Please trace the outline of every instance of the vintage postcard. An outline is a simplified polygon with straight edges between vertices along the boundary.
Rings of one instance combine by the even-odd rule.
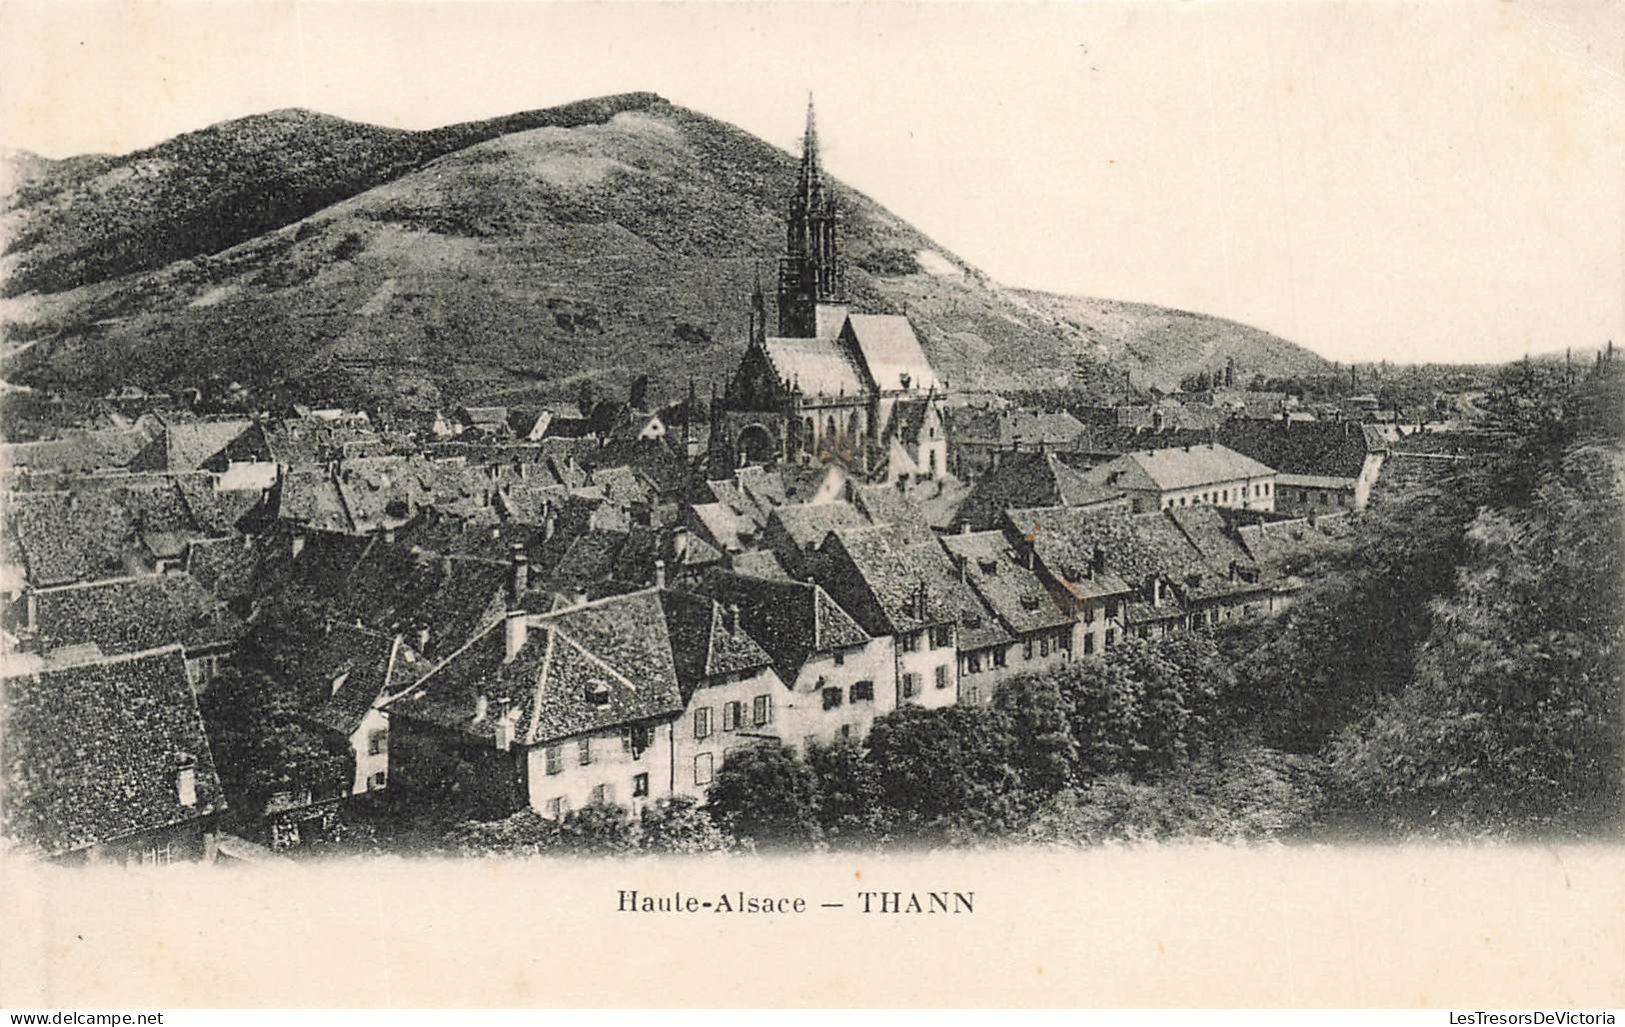
[[[1609,3],[1044,3],[4,2],[0,22],[0,1005],[13,1008],[1246,1006],[1589,1010],[1625,1004],[1625,630],[1625,8]]]

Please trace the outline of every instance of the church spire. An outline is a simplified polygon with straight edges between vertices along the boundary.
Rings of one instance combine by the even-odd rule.
[[[781,262],[778,296],[779,335],[793,337],[812,337],[816,332],[818,304],[842,302],[844,292],[836,234],[838,218],[833,191],[824,189],[813,99],[809,94],[799,174],[795,191],[789,201],[786,256]]]

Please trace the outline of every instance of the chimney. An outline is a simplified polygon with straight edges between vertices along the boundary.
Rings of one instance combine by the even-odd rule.
[[[180,804],[187,807],[194,807],[198,805],[198,798],[196,788],[196,759],[188,753],[178,753],[175,762],[175,778],[177,799]]]
[[[296,531],[292,536],[291,545],[291,556],[296,558],[301,554],[305,547],[306,543],[306,538],[303,532]]]
[[[961,522],[960,529],[960,534],[969,534],[971,531],[971,526],[968,520]]]
[[[672,530],[671,543],[674,564],[685,564],[689,549],[690,533],[687,527],[679,525]]]
[[[557,511],[553,504],[548,503],[545,508],[543,516],[543,541],[552,539],[556,529]]]
[[[954,554],[954,562],[957,567],[958,575],[961,582],[966,582],[968,579],[968,558],[962,554]]]
[[[1240,579],[1240,565],[1238,561],[1232,560],[1229,567],[1229,580],[1234,583]]]
[[[37,595],[31,587],[25,598],[25,631],[32,634],[38,631],[38,606]]]
[[[421,626],[417,634],[417,649],[421,652],[426,652],[430,638],[430,628],[427,626]]]
[[[441,563],[441,574],[444,579],[450,579],[453,574],[453,562],[450,555],[442,556]]]
[[[1024,563],[1028,570],[1035,570],[1035,540],[1029,536],[1023,549]]]
[[[493,699],[493,726],[495,747],[500,751],[510,751],[513,738],[514,716],[515,711],[511,710],[509,697],[504,696]]]
[[[731,635],[736,635],[739,631],[739,621],[740,609],[737,603],[730,603],[724,609],[724,625],[727,632]]]
[[[1160,577],[1153,575],[1151,581],[1152,602],[1153,606],[1158,606],[1162,605],[1163,599],[1163,583]]]
[[[505,651],[504,663],[511,662],[525,646],[527,638],[528,622],[526,614],[522,611],[512,611],[507,615],[504,625]]]
[[[393,544],[396,539],[395,527],[387,525],[381,528],[381,537],[383,542],[387,544]]]
[[[491,540],[495,541],[500,539],[501,535],[500,525],[493,524],[489,529],[489,536]]]
[[[522,542],[515,542],[511,547],[509,584],[510,600],[515,604],[519,604],[529,587],[528,570],[528,556]]]

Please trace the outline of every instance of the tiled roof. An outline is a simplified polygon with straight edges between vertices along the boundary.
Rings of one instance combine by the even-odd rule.
[[[980,530],[996,527],[1005,509],[1056,506],[1087,508],[1110,504],[1122,496],[1122,489],[1092,480],[1070,466],[1052,452],[1020,451],[1003,453],[997,465],[979,478],[957,513],[956,522]]]
[[[1268,477],[1274,473],[1273,469],[1224,445],[1209,444],[1131,452],[1091,470],[1086,476],[1099,483],[1127,488],[1169,490],[1190,488],[1212,483],[1248,478]]]
[[[766,650],[783,680],[792,682],[810,655],[866,644],[871,638],[817,583],[765,579],[733,573],[719,573],[707,577],[699,589],[723,606],[737,605],[742,628]]]
[[[163,432],[131,465],[172,472],[185,472],[199,469],[250,428],[251,422],[246,419],[228,419],[177,423],[168,425]]]
[[[338,610],[382,634],[408,633],[416,647],[419,630],[429,628],[428,641],[420,646],[425,655],[440,656],[462,645],[504,612],[510,569],[507,563],[472,557],[443,555],[418,551],[404,543],[377,543],[369,547],[336,589],[327,592]]]
[[[1379,437],[1366,431],[1367,426],[1345,422],[1294,422],[1285,424],[1278,420],[1258,421],[1237,419],[1226,423],[1217,433],[1220,442],[1274,468],[1280,473],[1351,478],[1359,477],[1367,454],[1385,449],[1387,444]]]
[[[1308,519],[1272,520],[1254,524],[1242,524],[1237,530],[1238,542],[1244,547],[1250,560],[1264,569],[1266,579],[1274,579],[1284,575],[1297,573],[1314,558],[1345,549],[1353,535],[1354,523],[1347,515],[1335,514]]]
[[[504,628],[496,626],[389,706],[390,713],[418,717],[485,737],[494,735],[493,716],[476,721],[480,695],[511,700],[518,741],[534,746],[609,727],[669,717],[684,710],[688,695],[703,682],[705,674],[769,666],[769,657],[744,634],[727,637],[719,612],[709,601],[673,592],[648,589],[530,618],[525,645],[513,660],[505,662]],[[588,701],[595,692],[603,696],[603,703]]]
[[[757,549],[747,551],[734,555],[729,562],[731,569],[737,573],[749,575],[756,577],[788,581],[792,579],[775,554],[768,550]]]
[[[112,429],[73,433],[58,439],[30,442],[0,444],[0,470],[59,471],[85,472],[100,469],[127,467],[149,444],[158,425],[152,428]]]
[[[985,603],[1014,633],[1027,633],[1068,624],[1071,620],[1058,606],[1036,573],[1023,564],[1001,531],[985,531],[944,536],[941,541],[957,565],[963,567],[964,577]]]
[[[309,719],[319,726],[347,736],[354,732],[371,709],[382,700],[409,686],[431,668],[397,635],[382,634],[354,625],[338,623],[319,641],[311,654],[301,661],[300,667],[313,689],[317,686],[330,690],[328,698],[308,713]]]
[[[1,822],[5,836],[20,844],[55,855],[140,832],[191,821],[225,809],[225,800],[193,692],[188,683],[180,650],[170,649],[133,658],[101,661],[7,677],[0,684],[6,730],[0,738],[0,767],[6,799]],[[196,805],[183,805],[176,783],[182,758],[192,760]]]
[[[949,436],[955,445],[963,444],[1008,447],[1018,443],[1035,448],[1040,444],[1062,448],[1070,447],[1087,431],[1085,425],[1070,413],[1063,411],[1043,411],[1020,408],[997,409],[964,406],[949,408],[944,414]]]
[[[934,389],[941,391],[943,387],[932,368],[908,319],[900,315],[851,314],[846,323],[865,367],[877,387],[884,391],[903,389],[902,376],[906,374],[909,378],[908,389],[923,391]]]
[[[74,489],[70,492],[25,492],[5,494],[6,523],[26,561],[31,582],[42,585],[127,574],[154,556],[177,557],[184,553],[186,541],[211,534],[198,526],[173,480],[143,480],[141,485]]]
[[[263,555],[263,543],[251,536],[231,537],[193,541],[187,551],[186,573],[216,596],[229,603],[252,595]]]
[[[1353,489],[1359,479],[1351,477],[1340,477],[1305,474],[1284,474],[1277,474],[1276,483],[1278,488],[1290,487],[1328,489]]]
[[[37,646],[41,652],[93,643],[106,655],[126,654],[180,643],[189,649],[233,642],[243,634],[243,624],[222,602],[188,574],[171,573],[36,590]]]
[[[810,396],[862,396],[866,390],[860,371],[837,340],[825,338],[775,338],[766,339],[765,349],[775,373],[787,384]]]
[[[870,635],[892,635],[916,631],[929,626],[957,621],[960,614],[959,583],[945,554],[934,541],[928,544],[903,537],[890,526],[845,529],[833,532],[818,549],[817,579],[836,600]]]
[[[853,489],[853,505],[873,524],[891,524],[917,541],[931,540],[936,537],[922,507],[908,497],[894,485],[876,485],[860,485]]]
[[[764,536],[774,548],[777,556],[788,565],[796,562],[808,551],[820,545],[832,530],[868,526],[872,523],[854,505],[843,502],[817,504],[791,504],[778,507],[771,512]]]
[[[688,464],[672,447],[661,439],[634,439],[612,441],[592,456],[593,467],[624,467],[639,475],[662,495],[671,495],[686,492],[692,476]],[[601,481],[596,474],[591,478],[595,483]]]

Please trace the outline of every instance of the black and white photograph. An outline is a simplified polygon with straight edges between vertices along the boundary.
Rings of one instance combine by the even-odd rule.
[[[1625,9],[1613,3],[356,3],[7,3],[0,10],[0,839],[12,915],[68,940],[103,893],[130,923],[193,915],[321,917],[311,882],[360,923],[470,888],[538,888],[578,930],[659,931],[662,945],[742,919],[762,944],[820,918],[877,947],[897,924],[997,964],[1026,872],[1130,899],[1076,867],[1192,865],[1170,896],[1228,874],[1401,852],[1471,868],[1540,852],[1583,957],[1534,956],[1523,1002],[1573,1009],[1625,1004],[1618,924],[1625,912]],[[444,994],[369,934],[367,957],[398,992],[354,991],[355,1005],[737,1005],[728,994],[550,991],[537,976]],[[885,990],[859,965],[849,990],[785,992],[782,1005],[1095,1004],[1042,967],[1012,993]],[[1169,1005],[1440,1006],[1458,994],[1354,982],[1250,993],[1189,980]],[[120,1006],[117,991],[67,983],[87,953],[21,932],[7,941],[39,979],[0,981],[0,1006]],[[215,979],[172,985],[163,1007],[302,1004]],[[1485,919],[1520,891],[1510,872],[1475,884]]]

